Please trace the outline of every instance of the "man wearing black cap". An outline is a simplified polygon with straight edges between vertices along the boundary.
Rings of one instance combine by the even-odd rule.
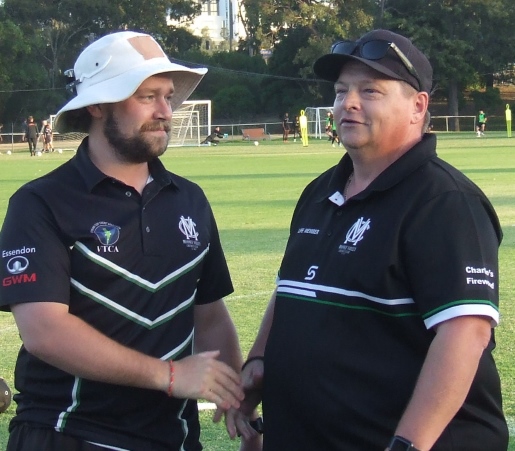
[[[435,135],[424,133],[430,118],[427,111],[432,82],[432,68],[426,57],[407,38],[385,30],[374,30],[355,42],[337,42],[330,53],[315,61],[314,72],[335,85],[334,118],[346,152],[341,161],[309,184],[303,192],[293,214],[288,241],[275,290],[242,374],[247,396],[241,410],[245,414],[263,398],[264,451],[294,450],[439,451],[506,451],[509,436],[502,408],[499,377],[491,354],[495,344],[492,328],[498,324],[498,249],[502,236],[497,215],[482,191],[461,173],[437,157]]]

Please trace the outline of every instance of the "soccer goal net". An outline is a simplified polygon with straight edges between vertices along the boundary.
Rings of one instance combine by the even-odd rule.
[[[201,141],[210,133],[211,127],[211,100],[191,100],[183,103],[179,109],[173,112],[172,123],[172,133],[169,146],[199,146]]]
[[[308,126],[308,135],[312,137],[320,139],[325,137],[326,120],[328,113],[332,112],[332,107],[307,107],[305,110]]]

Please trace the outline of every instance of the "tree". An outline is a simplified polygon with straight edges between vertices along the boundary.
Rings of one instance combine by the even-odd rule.
[[[198,49],[194,49],[179,55],[178,63],[194,66],[208,67],[209,71],[191,97],[197,99],[211,99],[213,103],[213,118],[214,122],[231,117],[235,120],[239,118],[250,118],[262,111],[262,83],[264,79],[260,74],[268,74],[268,68],[260,55],[251,57],[245,52],[222,52],[209,54]],[[232,101],[234,105],[230,106]]]
[[[377,5],[375,0],[338,0],[331,2],[316,0],[242,0],[246,13],[246,19],[244,23],[248,37],[245,46],[255,52],[261,49],[271,49],[273,53],[269,61],[270,74],[292,78],[313,78],[312,65],[316,58],[329,51],[330,46],[334,41],[344,38],[355,38],[372,26]],[[282,115],[284,111],[295,110],[313,103],[313,98],[320,100],[332,96],[332,87],[328,84],[303,83],[293,80],[279,79],[263,85],[263,91],[268,111],[273,111]]]
[[[148,32],[163,42],[168,39],[170,45],[173,41],[168,35],[177,28],[168,24],[167,19],[191,18],[199,12],[200,5],[184,0],[112,0],[108,2],[104,0],[59,0],[51,2],[40,0],[5,0],[5,8],[8,16],[21,27],[25,35],[34,37],[35,41],[45,44],[39,47],[44,51],[40,56],[48,70],[55,75],[64,62],[72,64],[77,54],[86,45],[93,40],[110,32],[127,29]],[[55,82],[55,78],[51,78],[51,86]],[[182,40],[185,32],[181,31]]]
[[[512,0],[450,0],[429,1],[423,0],[385,0],[384,21],[388,28],[412,38],[418,47],[428,55],[434,69],[434,78],[437,90],[443,92],[448,100],[448,114],[455,116],[459,115],[459,99],[461,92],[472,84],[492,82],[494,73],[500,71],[513,61],[515,50],[512,33],[512,24],[515,19],[515,8]],[[454,129],[459,131],[459,122],[457,117],[454,122]]]
[[[31,43],[25,37],[21,29],[5,15],[4,9],[0,7],[0,122],[15,121],[25,114],[25,107],[35,95],[29,90],[46,78],[38,69],[37,63],[31,58],[32,52]]]
[[[248,112],[254,110],[256,103],[256,93],[251,92],[247,86],[239,84],[237,85],[228,85],[215,93],[213,99],[213,116],[219,119],[229,119],[235,121],[248,116]]]
[[[309,28],[313,34],[319,37],[327,36],[338,37],[355,36],[371,26],[373,18],[371,14],[377,8],[375,0],[338,0],[330,2],[319,0],[242,0],[242,5],[245,9],[246,18],[243,22],[248,36],[257,41],[264,47],[273,48],[289,30],[297,28]]]
[[[308,27],[297,27],[288,30],[275,46],[274,51],[268,63],[269,70],[271,74],[282,77],[269,80],[263,85],[263,96],[265,103],[264,105],[267,111],[277,114],[277,118],[282,118],[286,112],[292,109],[296,111],[311,104],[311,95],[305,96],[306,92],[300,82],[296,80],[304,66],[304,61],[296,59],[296,56],[300,48],[308,42],[313,32]]]
[[[19,42],[24,42],[29,50],[22,61],[17,60],[17,67],[34,67],[31,82],[32,89],[40,88],[54,90],[32,100],[32,109],[40,111],[54,112],[59,104],[63,104],[65,96],[63,70],[73,67],[77,56],[84,47],[97,38],[114,31],[128,29],[148,32],[161,42],[166,50],[176,50],[197,44],[197,40],[188,32],[176,28],[168,23],[167,19],[191,18],[200,11],[200,4],[184,0],[83,0],[79,2],[75,0],[5,0],[0,9],[5,19],[16,25],[22,34]],[[15,87],[24,88],[19,76]],[[0,80],[6,72],[4,65],[0,69]],[[11,45],[14,40],[1,41]]]

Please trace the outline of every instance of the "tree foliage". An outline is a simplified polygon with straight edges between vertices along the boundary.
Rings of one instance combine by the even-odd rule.
[[[513,59],[515,52],[515,44],[512,34],[512,24],[515,19],[515,8],[512,0],[439,0],[434,1],[418,0],[387,0],[384,20],[388,28],[395,30],[412,38],[416,43],[429,57],[434,69],[437,93],[446,97],[449,103],[449,115],[459,115],[459,95],[463,89],[475,84],[492,86],[494,74],[504,69]]]
[[[313,78],[312,66],[315,59],[329,50],[331,44],[336,40],[344,38],[355,38],[372,27],[377,6],[376,0],[338,0],[331,2],[316,0],[242,0],[247,14],[245,23],[248,39],[242,47],[255,54],[252,47],[258,45],[262,48],[271,49],[273,53],[269,61],[270,72],[276,75],[291,77]],[[320,102],[327,103],[333,89],[326,84],[307,84],[285,79],[279,79],[266,84],[263,89],[265,96],[264,106],[268,112],[275,111],[281,116],[291,107],[295,112],[302,107]]]
[[[265,48],[273,48],[292,30],[299,28],[305,28],[310,30],[312,35],[317,39],[352,36],[357,36],[363,31],[371,28],[373,21],[373,13],[377,8],[375,0],[338,0],[331,2],[316,0],[241,0],[247,15],[243,17],[248,39],[248,47],[258,44]]]
[[[183,64],[187,61],[191,65],[208,67],[209,71],[193,94],[192,99],[211,99],[213,103],[213,116],[219,119],[250,120],[259,112],[263,111],[262,101],[263,97],[262,87],[269,79],[265,76],[270,72],[261,55],[250,56],[245,52],[223,52],[211,54],[194,49],[180,55],[184,60],[176,61]]]
[[[515,2],[511,0],[294,0],[241,0],[239,15],[246,30],[247,37],[239,42],[239,51],[207,54],[200,49],[201,39],[192,35],[185,29],[170,24],[168,18],[180,21],[190,19],[200,12],[201,1],[170,0],[5,0],[0,5],[0,115],[2,121],[20,114],[45,115],[55,111],[64,100],[64,81],[61,76],[63,70],[71,67],[80,51],[91,41],[113,31],[126,29],[146,31],[156,37],[170,56],[183,62],[207,65],[211,69],[195,94],[196,98],[215,98],[223,107],[214,107],[216,115],[270,113],[278,116],[311,105],[327,105],[333,97],[331,84],[313,81],[312,65],[316,58],[327,52],[334,41],[345,38],[354,39],[374,28],[387,28],[410,37],[429,57],[434,69],[436,95],[449,100],[449,114],[458,115],[459,100],[464,90],[492,87],[495,76],[514,63],[515,41],[512,37],[512,29],[515,22]],[[273,53],[267,66],[259,54],[263,49]],[[29,89],[49,89],[35,97]],[[228,107],[229,102],[235,103],[233,108]]]

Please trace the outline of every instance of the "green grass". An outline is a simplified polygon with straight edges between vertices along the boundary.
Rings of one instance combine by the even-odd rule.
[[[287,237],[289,223],[294,206],[301,191],[308,182],[340,159],[344,149],[334,149],[324,140],[312,140],[306,149],[300,143],[264,142],[257,148],[250,143],[225,143],[217,147],[170,149],[162,159],[169,169],[200,184],[206,192],[214,210],[235,287],[235,293],[227,298],[227,303],[237,328],[244,355],[251,345],[270,295]],[[462,170],[486,192],[499,214],[504,232],[504,238],[500,253],[500,270],[501,324],[496,331],[497,347],[495,355],[502,378],[505,411],[510,421],[512,438],[509,451],[515,451],[515,309],[512,299],[515,291],[515,138],[507,139],[500,133],[491,133],[485,138],[478,139],[472,134],[439,134],[439,155]],[[73,155],[72,150],[31,159],[25,150],[6,156],[4,148],[0,157],[0,220],[4,217],[9,197],[15,189],[28,180],[47,172]],[[17,331],[10,314],[0,313],[0,374],[13,386],[13,370],[19,343]],[[207,450],[229,451],[238,449],[238,442],[229,441],[222,425],[211,424],[211,412],[202,412],[203,442]],[[14,405],[0,417],[0,449],[5,449],[8,422],[14,413]]]

